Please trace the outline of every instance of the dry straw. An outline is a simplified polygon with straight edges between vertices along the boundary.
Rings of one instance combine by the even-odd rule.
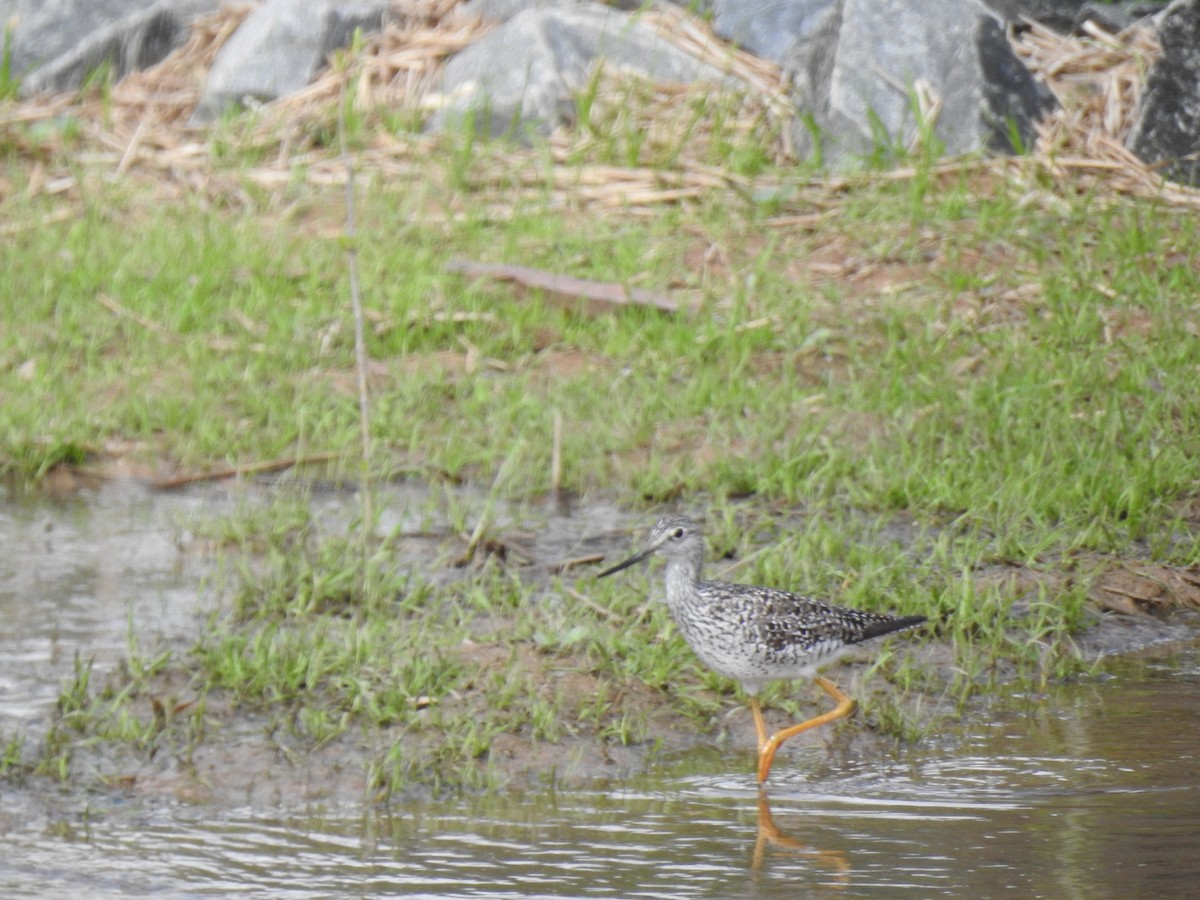
[[[1091,21],[1084,23],[1082,36],[1063,36],[1030,21],[1014,36],[1013,47],[1029,69],[1049,87],[1061,106],[1039,124],[1035,161],[1057,177],[1074,180],[1086,188],[1103,187],[1121,194],[1155,197],[1174,205],[1200,205],[1200,191],[1165,181],[1156,171],[1132,154],[1124,145],[1136,121],[1140,98],[1149,70],[1161,52],[1153,28],[1143,22],[1117,33],[1109,33]]]
[[[189,40],[160,64],[126,77],[105,95],[94,91],[9,104],[0,110],[0,125],[8,126],[68,115],[82,123],[86,147],[75,155],[87,163],[174,187],[238,194],[245,180],[276,189],[302,178],[313,184],[342,184],[347,176],[335,140],[329,140],[346,72],[354,86],[354,107],[369,125],[369,140],[354,154],[361,173],[387,179],[420,173],[435,138],[388,129],[384,115],[406,111],[419,118],[437,87],[445,60],[486,33],[490,27],[465,12],[459,0],[407,0],[392,5],[389,25],[364,41],[340,72],[331,67],[304,91],[261,107],[246,123],[210,130],[189,126],[209,66],[250,9],[230,5],[194,25]],[[470,180],[485,204],[491,191],[496,216],[503,216],[517,193],[543,197],[548,186],[562,205],[612,207],[633,215],[664,203],[676,203],[722,191],[747,192],[750,182],[712,163],[710,122],[685,113],[713,100],[712,87],[637,84],[614,72],[597,90],[594,116],[626,116],[623,127],[643,132],[650,159],[619,166],[598,158],[586,128],[561,129],[538,152],[505,144],[478,146]],[[1150,197],[1176,205],[1200,205],[1200,192],[1167,182],[1124,148],[1148,71],[1159,51],[1151,28],[1142,24],[1113,35],[1089,23],[1080,37],[1066,37],[1028,22],[1011,36],[1015,51],[1056,96],[1062,107],[1040,125],[1037,146],[1028,159],[944,161],[936,169],[987,169],[1023,178],[1032,166],[1079,188]],[[777,163],[789,160],[795,115],[781,68],[719,41],[706,23],[675,6],[662,4],[642,13],[644,20],[685,51],[723,71],[739,87],[720,108],[725,132],[766,142]],[[61,173],[36,171],[25,193],[73,191],[73,172],[63,164]],[[255,151],[252,168],[221,166],[214,151],[217,132],[221,141]],[[844,188],[845,178],[803,179],[805,194]],[[54,148],[30,146],[30,157],[55,158]],[[863,178],[903,178],[918,170],[904,169]],[[666,164],[651,151],[666,145],[675,147]]]

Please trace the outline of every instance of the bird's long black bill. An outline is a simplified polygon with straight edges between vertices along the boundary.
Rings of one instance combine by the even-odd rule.
[[[608,576],[625,569],[641,561],[652,554],[655,548],[648,548],[624,561],[599,573],[596,577],[601,578]]]

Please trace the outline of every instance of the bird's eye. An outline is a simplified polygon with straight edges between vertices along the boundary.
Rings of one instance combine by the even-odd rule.
[[[682,539],[684,536],[684,529],[681,527],[676,527],[672,533],[672,537],[675,539]]]

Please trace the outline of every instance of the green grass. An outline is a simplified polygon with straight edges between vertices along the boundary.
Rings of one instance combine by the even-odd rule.
[[[12,26],[6,24],[3,40],[3,46],[0,52],[0,101],[11,100],[17,96],[19,88],[19,80],[12,76]]]
[[[1050,522],[1081,530],[1103,545],[1152,533],[1172,500],[1194,489],[1189,447],[1198,427],[1193,385],[1200,349],[1177,335],[1195,325],[1186,300],[1197,287],[1194,266],[1155,266],[1147,253],[1184,254],[1197,236],[1190,217],[1124,203],[1087,203],[1071,221],[1016,208],[1007,186],[987,197],[961,196],[957,218],[943,215],[944,197],[925,195],[917,207],[904,186],[866,186],[832,214],[820,237],[774,234],[765,242],[753,213],[716,203],[688,211],[662,210],[652,220],[575,223],[552,208],[525,208],[506,223],[423,226],[410,198],[365,196],[360,254],[375,329],[369,350],[388,370],[374,387],[374,436],[398,469],[486,480],[511,453],[519,457],[508,491],[521,496],[546,490],[551,422],[556,409],[568,424],[564,454],[572,487],[612,487],[655,498],[679,492],[750,493],[794,503],[837,494],[858,507],[961,515],[1009,536]],[[97,199],[76,223],[21,233],[4,248],[6,327],[0,385],[11,426],[0,450],[0,465],[25,478],[117,439],[145,442],[146,452],[195,467],[354,447],[356,403],[349,393],[352,341],[340,300],[346,293],[338,246],[299,233],[263,210],[232,215],[191,207],[146,210],[121,195]],[[509,261],[662,290],[678,279],[702,302],[699,312],[672,317],[636,309],[593,318],[496,285],[470,283],[441,269],[452,255]],[[795,276],[795,265],[820,242],[840,241],[867,266],[918,270],[916,280],[892,294],[840,297],[837,283],[815,286]],[[709,242],[724,248],[734,263],[722,278],[688,270],[686,253]],[[580,354],[591,367],[559,374],[540,365],[553,350]],[[959,257],[980,246],[1006,248],[994,271],[984,257],[965,267]],[[100,293],[158,325],[153,331],[97,302]]]
[[[1194,212],[964,169],[948,175],[922,162],[910,178],[863,176],[829,189],[782,169],[713,102],[684,116],[712,123],[707,165],[724,166],[750,186],[628,214],[560,201],[545,152],[518,154],[465,133],[447,138],[402,181],[362,172],[357,247],[369,320],[372,437],[378,476],[493,485],[492,496],[520,503],[550,489],[553,419],[562,415],[564,486],[650,511],[675,497],[706,507],[713,555],[747,560],[737,579],[796,587],[868,609],[927,614],[954,654],[951,672],[925,669],[897,648],[883,653],[871,679],[889,688],[864,700],[867,721],[904,738],[920,734],[932,705],[964,705],[996,684],[1061,677],[1085,669],[1073,639],[1087,621],[1085,556],[1194,565],[1200,554],[1183,502],[1196,498],[1195,449],[1200,443],[1197,222]],[[491,562],[445,584],[394,561],[396,545],[319,534],[304,503],[284,500],[213,525],[237,571],[230,616],[212,618],[191,649],[137,664],[101,687],[81,663],[39,756],[38,770],[67,778],[76,741],[121,740],[146,753],[208,739],[210,697],[272,713],[278,727],[317,747],[360,729],[399,736],[371,764],[372,783],[383,792],[431,778],[488,786],[487,748],[500,733],[559,743],[581,734],[623,744],[656,741],[647,711],[622,699],[627,690],[650,688],[697,728],[710,728],[734,701],[732,686],[699,667],[656,605],[638,621],[645,573],[585,587],[615,621],[567,597],[562,584]],[[0,296],[0,471],[29,484],[60,464],[100,467],[117,454],[156,474],[332,451],[354,473],[359,438],[346,284],[339,194],[303,182],[267,192],[239,174],[271,154],[245,142],[236,120],[219,133],[221,190],[161,201],[153,186],[92,177],[79,166],[78,214],[55,222],[55,200],[21,195],[30,168],[10,155]],[[695,307],[676,316],[633,307],[604,313],[445,272],[453,257],[512,263],[675,294]],[[571,164],[649,165],[676,172],[684,143],[649,143],[592,89],[579,100],[586,131]],[[1062,578],[1025,596],[977,582],[975,573],[1006,565]],[[148,685],[165,670],[179,674],[199,703],[147,705]],[[502,647],[502,659],[484,663],[461,650],[466,640]],[[798,712],[795,687],[768,690],[767,702]],[[568,692],[548,670],[586,678],[589,693]],[[20,770],[21,743],[6,743],[0,773]],[[821,211],[812,229],[771,221]],[[449,512],[459,530],[475,525],[465,505]]]

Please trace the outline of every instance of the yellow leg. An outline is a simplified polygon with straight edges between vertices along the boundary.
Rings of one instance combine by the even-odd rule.
[[[756,698],[751,698],[751,705],[759,731],[759,755],[757,775],[760,785],[767,779],[775,754],[784,741],[806,730],[846,717],[854,711],[856,705],[854,700],[845,695],[830,681],[822,676],[818,676],[813,680],[838,704],[834,709],[801,723],[782,729],[764,741],[765,731],[760,710]]]
[[[749,703],[753,716],[756,727],[758,738],[758,750],[761,754],[768,740],[768,734],[759,702],[757,696],[750,696]]]

